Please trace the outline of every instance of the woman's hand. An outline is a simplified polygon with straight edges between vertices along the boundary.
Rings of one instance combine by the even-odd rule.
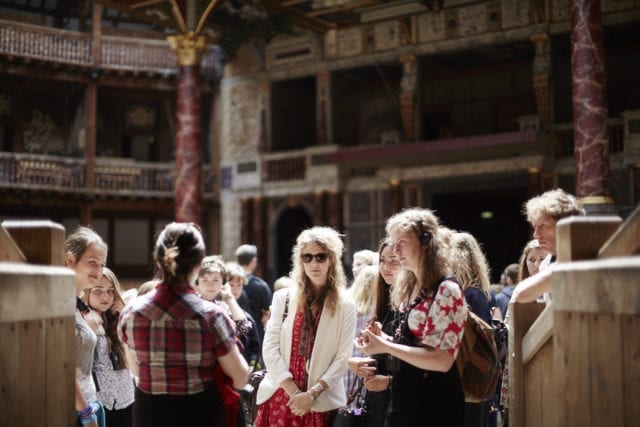
[[[384,375],[375,375],[364,380],[364,386],[368,391],[378,392],[386,390],[389,386],[391,377]]]
[[[388,341],[384,337],[376,335],[369,330],[364,329],[361,333],[359,337],[354,341],[356,348],[361,351],[370,356],[382,353],[386,353],[386,347],[385,343]]]
[[[360,377],[365,379],[370,377],[374,375],[376,371],[376,367],[369,365],[376,363],[375,359],[368,357],[351,357],[348,362],[349,368],[354,374]]]
[[[230,300],[234,298],[233,294],[232,294],[228,283],[226,283],[221,287],[220,294],[223,301],[228,303]]]
[[[288,404],[287,405],[293,414],[297,416],[302,416],[309,412],[314,400],[309,392],[300,392],[290,397]]]

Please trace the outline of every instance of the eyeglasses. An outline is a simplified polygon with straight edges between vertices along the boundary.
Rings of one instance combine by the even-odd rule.
[[[328,255],[325,253],[318,253],[316,254],[304,254],[301,256],[303,263],[307,264],[311,262],[315,257],[315,260],[319,263],[324,263],[328,259]]]
[[[91,294],[95,295],[99,297],[105,294],[109,296],[113,296],[115,295],[115,291],[112,289],[102,290],[104,289],[95,289],[95,288],[91,290]]]

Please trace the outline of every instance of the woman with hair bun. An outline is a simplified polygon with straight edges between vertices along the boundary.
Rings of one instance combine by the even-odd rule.
[[[246,384],[249,372],[248,366],[238,348],[233,322],[219,306],[197,296],[194,287],[201,262],[205,256],[205,245],[199,228],[195,224],[174,222],[166,226],[157,238],[154,253],[154,259],[160,273],[160,281],[154,290],[134,300],[124,309],[120,319],[119,332],[121,339],[134,352],[139,368],[139,381],[135,391],[134,426],[156,427],[194,424],[200,426],[221,426],[226,424],[226,417],[236,414],[225,414],[222,392],[218,388],[219,381],[215,373],[217,365],[229,377],[234,388],[239,389]]]

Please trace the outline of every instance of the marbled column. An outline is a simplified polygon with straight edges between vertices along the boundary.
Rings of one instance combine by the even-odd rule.
[[[412,55],[406,55],[399,58],[403,65],[403,74],[400,85],[401,87],[400,100],[402,127],[402,136],[405,141],[415,141],[416,96],[417,84],[417,74],[418,74],[416,57]]]
[[[193,222],[199,224],[201,220],[202,205],[201,182],[201,139],[199,69],[202,53],[207,46],[204,37],[190,33],[185,35],[167,37],[171,46],[176,51],[178,66],[177,108],[177,129],[175,141],[176,165],[174,189],[175,193],[175,220],[179,222]]]
[[[265,205],[260,197],[255,197],[252,201],[253,207],[252,211],[253,215],[252,220],[252,233],[250,241],[258,247],[259,256],[258,257],[258,265],[255,271],[256,275],[263,277],[264,273],[266,270],[266,264],[267,258],[265,255],[266,251],[265,236],[266,225],[265,216]]]
[[[602,20],[599,0],[572,0],[571,16],[572,20],[572,89],[574,125],[574,150],[576,165],[576,194],[586,204],[611,204],[610,189],[609,143],[607,135],[607,122],[606,81],[604,60]]]
[[[549,36],[545,33],[532,35],[530,39],[534,43],[535,53],[532,71],[533,76],[532,79],[535,91],[539,118],[543,124],[548,125],[553,122],[552,104],[553,106],[552,97],[550,71],[550,64],[551,58],[550,51]]]

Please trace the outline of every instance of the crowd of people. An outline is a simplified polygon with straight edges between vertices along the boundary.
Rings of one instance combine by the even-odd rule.
[[[246,243],[237,248],[235,261],[207,254],[201,230],[193,223],[170,223],[158,235],[153,252],[156,278],[124,293],[114,272],[106,267],[108,245],[89,227],[80,227],[65,240],[65,264],[75,272],[77,300],[76,329],[75,405],[78,426],[103,427],[179,426],[194,423],[201,426],[332,426],[339,410],[358,410],[364,427],[421,425],[478,427],[495,426],[508,420],[508,364],[503,367],[502,381],[493,398],[482,402],[464,395],[455,361],[463,338],[468,309],[490,324],[508,317],[510,302],[550,301],[550,265],[555,261],[557,220],[585,213],[576,198],[560,189],[549,191],[526,202],[524,211],[533,229],[533,239],[525,244],[518,262],[505,267],[499,285],[491,285],[489,266],[480,243],[470,233],[446,228],[431,209],[408,208],[387,219],[384,237],[376,251],[365,249],[354,252],[352,259],[353,282],[348,280],[344,266],[344,236],[331,227],[315,226],[300,232],[291,252],[291,273],[274,281],[273,289],[256,274],[258,247]],[[258,408],[256,416],[248,418],[245,388],[251,371],[267,370],[256,392]],[[347,398],[357,390],[358,400]]]

